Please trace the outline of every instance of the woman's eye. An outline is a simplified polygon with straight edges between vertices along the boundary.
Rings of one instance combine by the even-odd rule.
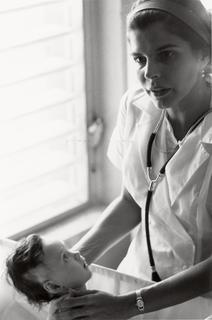
[[[138,57],[134,57],[134,60],[139,66],[144,67],[146,63],[146,58],[142,56],[136,56]]]
[[[175,55],[176,55],[174,51],[172,51],[166,50],[168,51],[163,51],[159,53],[159,61],[163,62],[167,62],[175,57]]]

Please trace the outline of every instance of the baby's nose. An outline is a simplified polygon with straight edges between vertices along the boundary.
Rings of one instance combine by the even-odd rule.
[[[75,260],[79,261],[80,259],[80,252],[78,251],[73,251],[72,254]]]

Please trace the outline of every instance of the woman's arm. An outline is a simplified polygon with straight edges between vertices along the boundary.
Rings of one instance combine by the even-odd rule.
[[[204,294],[212,290],[212,257],[180,273],[153,285],[141,289],[141,295],[144,301],[144,313],[148,313],[179,304]],[[78,294],[74,297],[70,297],[54,305],[54,311],[59,308],[59,313],[51,311],[51,320],[57,320],[61,319],[66,320],[71,320],[78,319],[78,317],[95,320],[124,320],[140,314],[136,306],[136,294],[133,292],[123,295],[117,296],[111,295],[103,292],[92,290],[82,295]]]
[[[152,312],[176,305],[187,301],[212,291],[212,257],[211,257],[199,263],[194,266],[171,277],[147,287],[140,290],[142,297],[144,301],[144,313]],[[140,313],[135,305],[135,300],[136,298],[135,293],[130,293],[119,297],[122,302],[124,306],[131,301],[131,310],[130,315],[131,317]]]
[[[181,303],[194,298],[198,296],[202,295],[212,290],[212,257],[211,257],[199,263],[182,272],[179,273],[163,281],[141,290],[141,294],[145,302],[145,312],[150,312],[171,306]]]
[[[118,241],[136,226],[141,220],[141,209],[128,192],[125,188],[124,188],[120,196],[111,203],[102,214],[97,222],[91,229],[71,250],[79,250],[89,264],[92,262]]]

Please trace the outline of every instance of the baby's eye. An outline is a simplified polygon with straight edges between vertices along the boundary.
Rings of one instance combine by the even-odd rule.
[[[133,58],[136,63],[137,64],[141,67],[144,67],[146,63],[146,58],[143,56],[137,56],[133,57]]]
[[[176,55],[175,51],[169,50],[165,50],[167,51],[163,51],[159,53],[158,58],[159,56],[159,61],[163,62],[167,62],[175,57]]]

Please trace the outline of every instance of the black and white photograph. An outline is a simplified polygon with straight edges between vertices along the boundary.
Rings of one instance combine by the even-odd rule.
[[[212,53],[212,0],[0,0],[0,320],[212,320]]]

